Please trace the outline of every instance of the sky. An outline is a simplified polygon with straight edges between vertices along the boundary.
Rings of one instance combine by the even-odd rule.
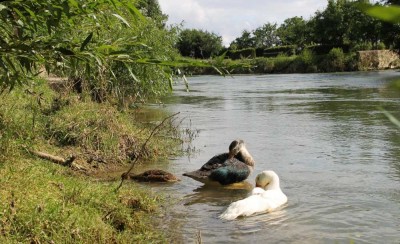
[[[168,24],[179,24],[183,23],[183,28],[194,28],[215,33],[223,38],[223,43],[226,47],[236,38],[241,36],[243,30],[251,31],[261,26],[266,23],[277,23],[278,27],[285,19],[297,16],[309,19],[316,11],[325,9],[327,5],[328,0],[158,0],[163,13],[169,15]]]

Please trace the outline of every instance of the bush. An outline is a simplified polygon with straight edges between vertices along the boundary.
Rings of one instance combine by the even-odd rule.
[[[358,43],[354,45],[351,49],[352,53],[353,52],[361,51],[372,50],[372,46],[373,47],[371,42],[361,42],[363,43]]]
[[[326,72],[333,72],[344,71],[345,69],[345,56],[343,50],[340,48],[334,48],[327,54],[322,63],[322,70]]]
[[[296,50],[297,46],[295,45],[291,45],[287,46],[278,46],[265,49],[264,48],[263,57],[276,57],[280,55],[284,55],[291,56],[296,54]]]
[[[256,56],[256,50],[253,48],[245,48],[247,49],[235,50],[229,50],[227,54],[227,58],[228,57],[233,60],[247,58],[255,58]]]
[[[379,42],[376,47],[377,50],[385,50],[386,49],[386,45],[382,42]]]
[[[315,61],[315,55],[308,49],[304,49],[300,55],[296,57],[296,58],[292,63],[289,68],[288,72],[305,73],[316,72],[317,70],[316,66],[314,65]]]
[[[322,55],[327,54],[334,48],[338,48],[342,49],[342,51],[346,53],[350,51],[350,45],[312,45],[305,47],[305,49],[309,49],[311,51],[315,54],[318,55]]]

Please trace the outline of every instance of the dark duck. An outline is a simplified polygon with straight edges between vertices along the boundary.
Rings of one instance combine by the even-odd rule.
[[[234,140],[229,147],[229,153],[224,153],[217,155],[213,157],[199,169],[195,171],[182,174],[203,183],[218,182],[223,185],[233,184],[239,182],[246,180],[251,173],[254,167],[255,162],[250,154],[246,148],[243,140]]]

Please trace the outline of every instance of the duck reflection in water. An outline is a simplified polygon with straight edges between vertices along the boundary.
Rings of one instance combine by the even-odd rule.
[[[224,186],[219,184],[218,182],[211,183],[202,185],[197,188],[193,190],[193,193],[186,196],[184,200],[184,205],[189,205],[206,203],[210,203],[220,205],[226,205],[227,202],[231,202],[232,198],[239,199],[246,195],[253,189],[253,185],[247,181],[243,181],[241,182],[232,184]]]

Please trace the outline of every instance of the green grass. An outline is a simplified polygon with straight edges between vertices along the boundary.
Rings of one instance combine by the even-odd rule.
[[[1,177],[0,182],[0,239],[0,243],[15,243],[19,242],[48,243],[52,242],[59,243],[106,243],[161,242],[166,239],[158,230],[152,229],[151,218],[157,211],[158,207],[157,203],[162,199],[130,184],[124,187],[118,192],[114,191],[118,183],[103,183],[94,181],[87,178],[74,175],[70,175],[69,169],[45,161],[28,158],[27,159],[2,163],[0,170]]]
[[[0,243],[150,243],[165,243],[167,236],[161,231],[152,227],[160,210],[160,204],[164,201],[161,197],[139,187],[133,183],[126,182],[118,192],[115,191],[120,182],[103,182],[92,176],[108,174],[110,170],[126,168],[129,160],[137,157],[141,146],[151,133],[154,125],[148,126],[136,119],[137,114],[131,111],[120,111],[108,103],[99,104],[91,102],[84,98],[80,99],[75,95],[62,96],[52,91],[43,80],[38,80],[28,88],[17,88],[10,92],[5,91],[0,96]],[[175,154],[180,141],[178,130],[171,124],[152,137],[141,158],[143,163]],[[28,152],[28,149],[42,151],[64,157],[73,154],[77,156],[75,162],[84,166],[88,169],[85,175],[68,168],[36,157]],[[89,162],[92,157],[100,158],[107,163],[95,164]]]

